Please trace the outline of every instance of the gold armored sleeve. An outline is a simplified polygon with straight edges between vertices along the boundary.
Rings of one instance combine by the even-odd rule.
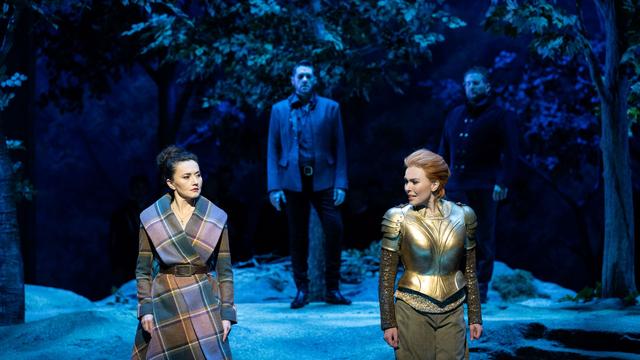
[[[464,213],[465,224],[466,230],[465,249],[469,250],[476,246],[476,236],[477,220],[475,212],[468,206],[464,205],[462,206]]]
[[[466,250],[465,260],[465,277],[467,284],[467,296],[466,300],[468,309],[468,320],[469,324],[482,324],[481,304],[479,294],[479,290],[476,272],[476,251],[475,247]]]
[[[379,282],[378,293],[379,291],[379,298],[381,321],[381,327],[383,331],[389,328],[397,327],[394,304],[394,292],[395,282],[399,260],[399,256],[398,252],[393,252],[383,248],[381,251],[380,263]]]
[[[398,252],[400,248],[400,244],[402,224],[404,219],[404,215],[401,208],[396,207],[390,209],[384,214],[382,222],[382,236],[381,247],[392,252]]]

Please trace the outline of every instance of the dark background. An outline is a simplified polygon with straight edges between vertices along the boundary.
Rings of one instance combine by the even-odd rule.
[[[452,3],[450,10],[467,22],[467,27],[446,33],[447,41],[434,47],[432,61],[419,69],[408,69],[411,84],[402,96],[385,87],[376,88],[368,102],[360,98],[341,104],[347,144],[350,187],[343,211],[346,228],[344,247],[363,249],[379,238],[379,221],[386,209],[404,201],[402,158],[419,147],[437,150],[445,113],[463,99],[459,86],[465,69],[478,64],[493,69],[496,92],[505,103],[519,111],[522,149],[517,186],[510,190],[508,200],[500,206],[498,218],[498,259],[514,267],[530,270],[537,277],[577,290],[595,284],[600,278],[603,234],[603,199],[597,117],[578,106],[559,109],[575,122],[563,121],[551,129],[538,126],[549,114],[516,107],[523,101],[571,103],[588,102],[594,95],[592,88],[575,89],[575,77],[586,78],[585,70],[576,62],[553,66],[531,56],[526,42],[484,32],[481,23],[487,5],[481,2],[468,1]],[[123,245],[120,255],[112,255],[109,246],[112,216],[122,213],[130,195],[129,182],[133,176],[145,176],[150,182],[146,201],[148,205],[164,192],[155,169],[158,94],[146,71],[136,65],[112,80],[110,91],[97,99],[84,92],[84,107],[78,111],[62,111],[57,105],[40,101],[49,88],[50,69],[31,29],[33,19],[24,17],[8,64],[11,69],[19,64],[30,80],[17,91],[16,99],[1,116],[8,120],[7,136],[24,141],[26,150],[14,153],[14,160],[24,162],[25,174],[36,192],[32,201],[20,200],[19,215],[26,282],[69,289],[96,300],[109,294],[119,280],[112,275],[111,263],[130,259],[138,244]],[[266,192],[266,149],[268,113],[258,114],[244,111],[243,116],[218,122],[211,135],[186,147],[198,155],[205,178],[203,194],[228,212],[233,261],[244,261],[259,253],[287,254],[285,217],[271,208]],[[177,143],[185,143],[208,115],[192,100],[177,135]],[[630,138],[635,209],[637,213],[640,193],[640,143],[636,135]],[[587,17],[587,22],[596,28],[597,18]],[[553,80],[534,81],[554,73]],[[636,216],[636,240],[640,225]]]

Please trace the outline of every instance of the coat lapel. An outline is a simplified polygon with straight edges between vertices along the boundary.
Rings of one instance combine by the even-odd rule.
[[[142,212],[140,216],[141,222],[147,233],[158,255],[164,264],[168,265],[181,264],[198,264],[199,257],[198,253],[194,250],[185,232],[179,223],[177,218],[171,209],[170,205],[171,201],[171,196],[166,194],[153,204]]]
[[[192,248],[197,252],[203,263],[207,263],[217,245],[227,220],[227,214],[221,209],[204,197],[200,196],[197,201],[195,210],[185,228],[186,235],[190,242]]]

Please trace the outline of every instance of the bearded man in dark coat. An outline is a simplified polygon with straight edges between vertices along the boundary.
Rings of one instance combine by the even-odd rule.
[[[481,302],[487,302],[488,283],[491,279],[495,255],[495,227],[498,202],[504,201],[513,183],[518,155],[518,129],[515,114],[498,106],[492,94],[488,71],[480,67],[473,67],[465,73],[463,82],[466,100],[465,104],[456,107],[447,116],[442,135],[439,152],[451,168],[451,176],[447,188],[447,199],[470,205],[476,212],[478,224],[477,234],[478,254],[478,278]]]

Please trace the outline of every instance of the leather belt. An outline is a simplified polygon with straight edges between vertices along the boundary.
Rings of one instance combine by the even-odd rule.
[[[166,274],[170,274],[174,275],[178,277],[185,277],[192,276],[196,274],[205,274],[209,272],[209,266],[200,266],[185,264],[180,264],[160,269],[160,273]]]
[[[314,171],[313,167],[309,165],[306,165],[301,168],[302,170],[303,175],[308,176],[312,176]]]

